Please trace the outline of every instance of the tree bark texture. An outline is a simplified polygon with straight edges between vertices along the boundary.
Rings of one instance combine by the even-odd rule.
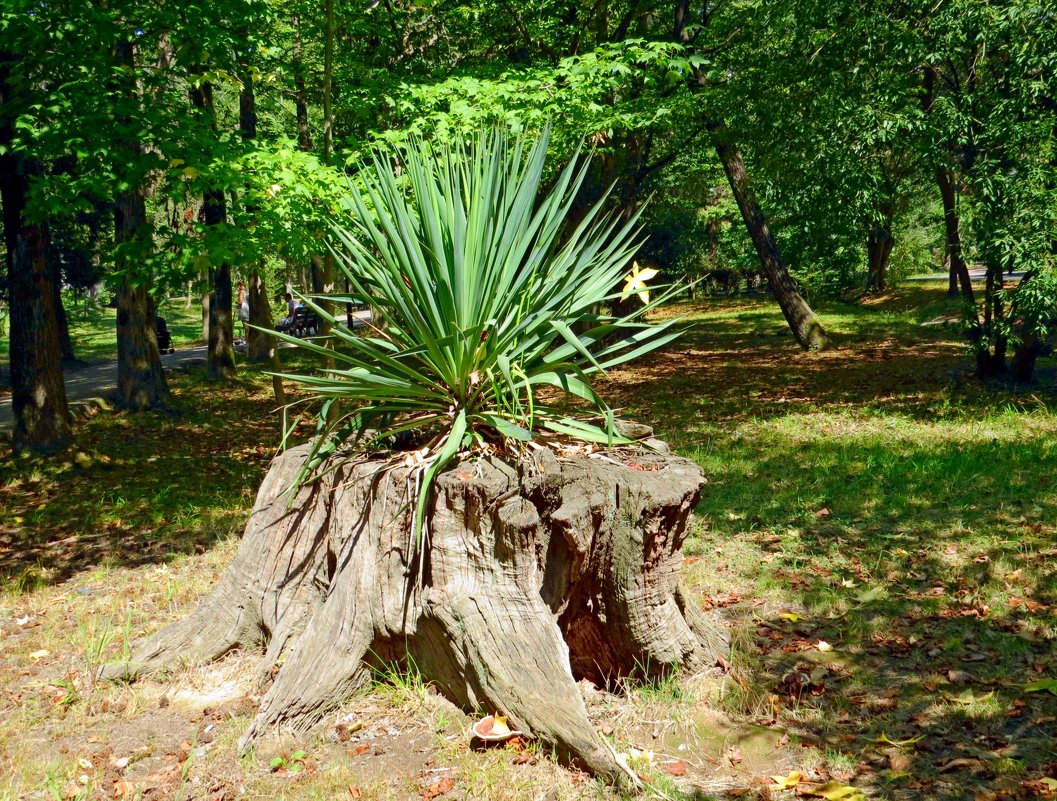
[[[1037,360],[1046,351],[1046,344],[1036,335],[1032,333],[1022,333],[1009,364],[1010,372],[1012,379],[1020,383],[1027,383],[1032,381]]]
[[[223,259],[217,263],[211,259],[209,272],[210,290],[207,349],[207,377],[213,380],[233,378],[236,374],[234,351],[234,333],[232,309],[232,291],[231,266]],[[207,227],[225,225],[227,218],[226,198],[223,190],[211,188],[203,193],[203,222]],[[205,114],[211,127],[215,129],[212,84],[206,80],[190,89],[190,98],[193,106]]]
[[[291,505],[285,492],[306,458],[307,445],[278,456],[261,487],[238,554],[216,588],[192,614],[137,646],[129,663],[108,666],[102,675],[114,679],[161,671],[181,660],[208,661],[239,647],[261,649],[261,681],[273,677],[256,718],[240,740],[244,748],[277,723],[303,730],[317,722],[368,678],[367,663],[411,659],[428,680],[465,708],[506,712],[516,727],[554,748],[560,756],[614,782],[625,774],[589,720],[575,682],[583,676],[604,683],[635,673],[658,675],[681,668],[710,668],[727,649],[726,629],[685,595],[679,587],[680,547],[704,480],[699,467],[685,459],[639,450],[614,451],[605,456],[559,459],[546,449],[514,463],[489,458],[460,464],[439,476],[431,503],[427,544],[422,551],[409,546],[411,470],[375,459],[355,458],[301,489]]]
[[[117,265],[121,277],[116,289],[117,311],[118,381],[116,403],[119,407],[136,411],[145,410],[164,404],[169,396],[157,344],[154,307],[148,290],[149,281],[135,254],[152,246],[145,236],[147,222],[143,176],[135,174],[134,164],[142,160],[142,146],[129,138],[118,143],[133,172],[129,179],[130,189],[115,196],[114,215],[115,246],[121,249]],[[133,74],[135,64],[135,46],[131,40],[119,41],[115,47],[116,62]],[[138,97],[138,89],[134,86],[129,89],[130,96]]]
[[[153,302],[145,285],[136,282],[126,271],[116,289],[117,311],[118,378],[116,403],[119,407],[136,411],[149,410],[165,403],[168,397],[168,389],[161,362],[157,341]],[[141,189],[135,188],[116,197],[115,212],[115,244],[124,244],[137,241],[146,223],[145,199]]]
[[[867,244],[868,271],[866,291],[883,291],[887,284],[887,270],[890,257],[894,244],[890,223],[886,226],[878,226],[871,229],[868,235]]]
[[[25,212],[30,176],[40,171],[36,161],[10,149],[11,127],[4,123],[0,138],[9,147],[0,157],[0,201],[3,205],[3,215],[9,298],[9,357],[13,414],[12,445],[16,451],[29,450],[47,453],[64,449],[73,439],[60,356],[58,333],[54,312],[57,287],[53,285],[47,259],[47,225],[26,221]],[[7,87],[7,59],[0,53],[0,88],[5,103],[12,102]]]
[[[63,362],[76,362],[76,357],[72,340],[70,335],[68,318],[62,298],[62,269],[59,260],[54,257],[49,248],[48,258],[49,280],[52,287],[53,311],[55,321],[60,357]]]
[[[820,350],[827,346],[827,334],[790,275],[751,187],[742,156],[736,145],[725,138],[723,124],[708,126],[713,135],[716,151],[722,164],[732,191],[757,252],[770,287],[799,345],[805,350]]]
[[[983,378],[993,377],[1005,374],[1008,368],[1006,357],[1008,346],[1008,339],[1003,330],[1003,324],[1005,320],[1005,308],[999,293],[1004,285],[1002,265],[995,263],[987,265],[985,290],[983,323],[979,330],[980,335],[976,345],[977,375]]]
[[[307,96],[302,53],[303,49],[301,33],[300,18],[295,15],[293,22],[295,33],[293,50],[294,62],[293,66],[295,93],[294,97],[296,121],[298,133],[298,145],[300,149],[309,152],[313,149],[313,144],[309,125],[308,114]]]
[[[963,259],[960,231],[960,224],[956,203],[956,186],[954,178],[948,170],[941,169],[936,172],[936,181],[940,191],[944,210],[945,232],[945,255],[949,278],[948,295],[953,297],[959,295],[975,303],[974,293],[968,268]]]
[[[277,355],[275,347],[275,337],[263,329],[273,329],[273,324],[266,286],[258,264],[247,269],[249,324],[246,329],[247,358],[255,363],[273,360],[273,367],[277,367]],[[257,119],[255,96],[255,89],[252,74],[247,70],[241,74],[242,88],[240,95],[240,135],[245,140],[254,140],[257,135]],[[280,403],[284,402],[281,379],[273,376],[273,386],[276,390],[276,396]],[[253,213],[255,209],[248,206],[247,211]]]

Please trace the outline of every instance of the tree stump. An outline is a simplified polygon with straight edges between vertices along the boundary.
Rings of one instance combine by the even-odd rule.
[[[513,463],[493,458],[462,462],[438,477],[431,503],[427,547],[416,554],[409,539],[412,470],[362,456],[340,464],[291,500],[286,492],[309,451],[305,445],[277,456],[261,487],[236,558],[197,610],[138,645],[129,663],[106,666],[103,676],[117,679],[163,671],[181,660],[204,663],[237,648],[261,648],[260,680],[271,680],[257,716],[240,741],[244,748],[274,724],[306,729],[347,698],[369,676],[369,664],[410,658],[424,677],[464,708],[506,712],[513,726],[554,747],[559,756],[617,783],[623,770],[588,719],[575,679],[586,677],[603,685],[633,673],[649,676],[679,668],[700,669],[713,666],[727,646],[725,629],[684,595],[679,588],[680,546],[704,481],[698,465],[663,452],[632,449],[562,459],[545,449]]]

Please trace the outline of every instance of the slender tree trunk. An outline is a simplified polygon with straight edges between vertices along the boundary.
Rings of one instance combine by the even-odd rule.
[[[989,261],[986,275],[983,322],[976,353],[977,372],[980,377],[989,377],[1004,374],[1008,368],[1006,357],[1008,346],[1008,339],[1003,331],[1004,316],[1005,308],[999,293],[1003,286],[1003,271],[1000,264]]]
[[[209,378],[215,380],[232,378],[236,375],[232,305],[232,285],[230,265],[225,261],[216,264],[211,261],[209,273],[211,289],[209,307],[207,374]],[[226,198],[223,190],[210,188],[203,195],[203,211],[204,223],[208,227],[225,225],[227,216]],[[202,81],[190,89],[190,98],[193,106],[205,114],[211,128],[215,129],[215,116],[211,82]]]
[[[285,393],[282,380],[278,375],[281,367],[274,335],[268,332],[274,328],[266,286],[258,264],[248,268],[248,288],[249,322],[251,326],[247,328],[247,355],[250,361],[258,362],[271,361],[273,390],[277,401],[280,405],[285,404]],[[240,132],[243,140],[254,140],[257,135],[257,118],[255,100],[255,92],[252,75],[246,69],[241,78],[243,87],[240,96]]]
[[[39,163],[13,150],[13,109],[19,101],[10,82],[10,72],[17,55],[0,51],[0,97],[5,108],[0,119],[0,144],[4,145],[0,160],[0,199],[2,203],[9,299],[9,359],[11,379],[13,419],[12,442],[15,451],[55,452],[68,446],[72,440],[72,431],[60,358],[54,296],[56,291],[47,262],[47,227],[42,223],[29,223],[24,217],[31,175],[39,174]]]
[[[1014,312],[1020,292],[1028,284],[1037,278],[1038,274],[1037,270],[1027,270],[1020,280],[1009,311],[1010,316],[1014,318],[1021,317],[1019,321],[1019,341],[1010,360],[1009,368],[1011,376],[1016,382],[1026,383],[1032,381],[1036,364],[1039,357],[1052,352],[1053,330],[1048,325],[1046,332],[1042,334],[1036,333],[1033,315],[1027,317]],[[1008,272],[1013,272],[1017,263],[1012,258],[1009,264]]]
[[[732,191],[757,252],[770,287],[799,345],[805,350],[820,350],[827,346],[827,335],[814,313],[796,286],[786,266],[752,190],[742,157],[736,145],[725,138],[722,123],[708,126],[713,134],[716,151],[724,168]]]
[[[201,336],[204,341],[209,342],[210,319],[211,293],[207,291],[200,294],[201,326]],[[209,286],[210,276],[208,269],[201,274],[200,278],[202,285]]]
[[[723,167],[733,194],[760,259],[762,268],[771,289],[799,345],[805,350],[820,350],[828,346],[828,339],[825,331],[790,275],[749,182],[749,178],[740,152],[735,143],[728,138],[725,123],[713,120],[706,124],[717,154]],[[689,0],[675,0],[673,39],[683,45],[692,44],[691,31],[693,22]],[[707,79],[700,68],[694,68],[691,91],[707,85]],[[707,12],[700,22],[708,24]]]
[[[886,211],[882,224],[872,227],[868,235],[867,244],[868,272],[866,288],[868,292],[875,291],[882,291],[886,288],[888,264],[894,244],[894,238],[892,234],[892,216]]]
[[[936,171],[936,181],[940,191],[944,210],[946,267],[949,275],[949,285],[948,294],[953,297],[959,294],[971,301],[975,301],[974,293],[968,268],[963,259],[960,232],[960,224],[956,204],[956,185],[952,175],[946,168]]]
[[[119,194],[115,199],[115,246],[123,246],[117,266],[121,278],[116,291],[117,306],[118,381],[117,406],[136,411],[150,409],[166,403],[168,392],[157,344],[154,309],[148,290],[148,282],[144,281],[135,251],[143,252],[151,246],[145,237],[147,220],[142,176],[135,174],[128,191]],[[134,69],[135,45],[131,40],[119,42],[115,49],[117,63],[130,70]],[[117,143],[128,164],[134,164],[142,159],[142,148],[138,142],[128,140]],[[129,92],[138,97],[138,89]]]
[[[295,110],[299,148],[305,151],[312,151],[313,145],[309,124],[305,82],[300,21],[299,17],[294,16],[293,23],[295,34],[293,50],[294,62]]]
[[[1026,383],[1032,380],[1037,359],[1042,354],[1043,346],[1037,335],[1030,333],[1021,333],[1020,341],[1015,350],[1009,366],[1011,377],[1017,382]]]
[[[323,162],[328,165],[332,163],[334,149],[333,134],[334,117],[333,112],[333,59],[336,34],[334,12],[334,0],[325,0],[324,5],[325,25],[323,95]],[[333,256],[328,251],[322,258],[321,282],[323,295],[332,294],[335,290],[335,276],[336,264]],[[325,314],[320,321],[318,332],[328,347],[332,347],[330,336],[332,325]],[[322,300],[318,303],[329,316],[334,314],[334,304],[328,300]],[[333,368],[334,364],[333,358],[328,356],[324,361],[324,367]],[[338,410],[336,403],[332,408],[336,414]]]
[[[76,362],[76,357],[69,329],[69,324],[62,297],[62,275],[61,264],[55,256],[53,249],[48,248],[48,257],[49,280],[53,289],[52,294],[54,305],[53,311],[56,327],[60,356],[63,362]]]

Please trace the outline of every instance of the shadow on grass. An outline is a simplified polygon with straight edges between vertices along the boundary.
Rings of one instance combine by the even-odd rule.
[[[1052,382],[1019,387],[983,387],[973,378],[971,360],[957,327],[921,327],[908,322],[905,317],[841,304],[824,319],[831,330],[842,328],[848,333],[835,335],[835,347],[820,353],[804,353],[796,346],[776,308],[759,304],[724,316],[690,319],[684,336],[666,350],[610,372],[611,380],[598,382],[601,393],[626,416],[656,423],[657,432],[676,446],[692,446],[716,427],[753,419],[771,419],[806,410],[848,408],[927,419],[1011,404],[1029,406],[1057,401]],[[1040,376],[1052,374],[1052,360],[1040,361]],[[683,311],[700,315],[702,307],[688,307]]]
[[[822,310],[836,347],[818,355],[798,351],[776,310],[762,303],[736,304],[691,323],[686,336],[666,352],[614,373],[605,395],[625,415],[654,425],[658,434],[701,464],[709,478],[699,510],[705,531],[688,545],[687,577],[706,591],[706,605],[728,605],[748,648],[741,669],[751,688],[737,708],[753,717],[778,705],[776,724],[814,747],[820,773],[887,797],[903,799],[1049,798],[1045,777],[1057,778],[1057,696],[1025,689],[1032,681],[1057,678],[1057,424],[1050,363],[1042,364],[1044,381],[1028,388],[977,383],[956,321],[958,304],[935,300],[935,291],[914,291],[914,304],[901,297],[864,307],[837,305]]]
[[[700,547],[708,567],[738,573],[745,585],[771,602],[766,611],[734,610],[754,644],[757,701],[773,694],[782,710],[779,721],[818,746],[841,779],[883,790],[892,798],[963,799],[981,792],[1033,798],[1032,784],[1057,771],[1052,743],[1057,739],[1057,696],[1024,689],[1031,681],[1057,677],[1057,424],[1052,415],[1003,413],[955,424],[861,420],[852,415],[813,418],[830,429],[805,430],[807,418],[757,423],[718,454],[697,453],[710,478],[700,510],[710,527]],[[729,582],[723,573],[701,579],[719,591]],[[820,651],[818,641],[831,644],[833,651]]]
[[[250,379],[189,391],[201,378],[200,371],[171,377],[173,404],[181,412],[124,414],[105,411],[77,425],[75,448],[57,457],[13,456],[9,451],[0,457],[0,574],[8,587],[25,592],[39,585],[61,582],[81,571],[99,565],[137,565],[163,562],[177,555],[204,551],[219,539],[239,532],[280,436],[274,400],[262,387],[263,381]]]

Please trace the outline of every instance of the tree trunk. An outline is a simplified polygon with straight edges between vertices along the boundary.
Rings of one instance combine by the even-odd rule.
[[[286,401],[282,380],[278,374],[281,369],[275,336],[268,332],[274,327],[265,283],[258,264],[248,269],[248,291],[249,323],[246,334],[247,358],[253,362],[271,361],[273,391],[278,404],[285,405]],[[243,88],[240,94],[240,134],[245,141],[255,139],[257,135],[257,120],[253,74],[245,69],[241,77]]]
[[[115,242],[121,254],[117,264],[120,280],[116,289],[117,307],[118,382],[116,403],[119,407],[135,411],[146,410],[164,404],[169,396],[157,344],[154,309],[148,290],[148,282],[143,280],[141,261],[135,251],[143,255],[151,246],[146,234],[147,220],[142,176],[135,176],[128,190],[117,195],[114,208]],[[115,49],[116,61],[134,75],[135,59],[135,46],[131,40],[117,42]],[[131,139],[117,143],[130,166],[143,159],[141,144]],[[130,96],[138,97],[138,89],[134,87],[129,91]]]
[[[959,295],[975,303],[974,293],[968,268],[963,259],[960,232],[960,223],[957,211],[955,181],[950,172],[944,168],[936,171],[936,182],[939,187],[943,204],[945,225],[945,254],[949,279],[948,295],[952,297]]]
[[[790,275],[751,187],[742,156],[735,143],[729,140],[724,121],[711,121],[706,125],[751,238],[755,246],[770,287],[799,345],[805,350],[820,350],[828,346],[828,340],[825,331]],[[691,45],[693,40],[693,21],[690,0],[675,0],[673,39],[683,45]],[[693,91],[708,85],[707,77],[701,68],[695,66],[690,86]],[[711,15],[705,9],[699,22],[707,25]]]
[[[987,268],[984,304],[984,316],[980,339],[977,343],[976,359],[978,376],[983,378],[1001,375],[1007,371],[1006,355],[1008,346],[1008,339],[1002,331],[1002,324],[1004,320],[1004,306],[998,292],[1003,288],[1003,271],[1001,265],[989,263]]]
[[[1027,333],[1022,333],[1009,366],[1011,377],[1019,383],[1027,383],[1032,381],[1035,367],[1038,357],[1043,353],[1043,344],[1035,334]]]
[[[313,144],[309,125],[303,62],[301,30],[299,17],[294,16],[293,25],[295,33],[293,50],[294,60],[293,66],[295,93],[295,111],[298,134],[298,144],[300,149],[309,152],[313,149]]]
[[[0,125],[0,201],[3,207],[3,216],[9,312],[9,359],[13,414],[12,445],[16,451],[30,450],[47,453],[63,450],[73,440],[60,354],[54,296],[58,289],[53,283],[47,257],[47,226],[42,223],[31,223],[26,220],[25,213],[31,175],[40,174],[39,163],[13,148],[13,110],[20,101],[9,81],[11,66],[17,57],[12,53],[0,52],[0,97],[5,108]]]
[[[210,318],[211,293],[207,291],[200,294],[201,326],[201,337],[205,342],[209,342]],[[207,270],[202,273],[200,281],[208,287],[210,279],[209,271]]]
[[[49,254],[49,280],[52,286],[53,308],[53,314],[55,321],[60,357],[64,363],[76,362],[76,356],[69,329],[69,324],[62,297],[62,272],[60,263]]]
[[[129,663],[106,666],[103,676],[117,679],[163,670],[178,662],[213,660],[238,647],[263,651],[259,674],[263,682],[275,676],[241,744],[244,748],[277,723],[302,731],[323,718],[369,677],[365,664],[410,659],[437,688],[468,709],[505,711],[515,727],[551,746],[560,756],[614,782],[626,775],[589,720],[575,683],[581,677],[607,683],[635,673],[658,676],[680,668],[709,669],[727,649],[726,631],[717,618],[706,614],[679,589],[680,547],[703,483],[700,468],[687,460],[651,451],[620,451],[612,461],[585,457],[559,460],[545,450],[514,464],[491,458],[462,463],[439,476],[430,509],[425,553],[409,550],[411,471],[403,465],[362,457],[349,460],[300,491],[291,504],[286,491],[307,457],[307,445],[278,456],[261,487],[235,561],[196,611],[136,647]]]
[[[249,270],[248,281],[248,297],[250,316],[247,338],[247,356],[250,361],[261,362],[269,360],[275,347],[275,337],[266,331],[274,327],[265,283],[257,267]]]
[[[882,291],[886,288],[888,263],[894,244],[894,238],[891,232],[891,222],[888,218],[885,225],[872,228],[869,233],[867,242],[868,272],[866,288],[868,292],[875,291]]]
[[[324,64],[323,87],[323,163],[329,166],[333,159],[334,146],[333,137],[334,116],[333,109],[333,58],[336,34],[334,4],[334,0],[324,0]],[[332,325],[329,318],[334,314],[334,305],[326,296],[315,300],[326,314],[320,316],[318,334],[326,347],[333,348],[333,343],[330,336]],[[320,280],[324,296],[335,292],[335,278],[336,264],[334,256],[326,251],[321,260],[321,268]],[[333,357],[327,354],[323,361],[323,369],[333,369],[335,364]],[[337,403],[331,406],[334,417],[340,412]]]
[[[169,394],[162,367],[157,343],[154,305],[146,287],[122,282],[117,291],[118,382],[117,405],[121,408],[137,411],[149,410],[164,405]]]
[[[255,268],[249,272],[249,288],[250,324],[266,330],[250,327],[248,332],[247,343],[248,359],[255,362],[270,362],[273,393],[277,403],[283,407],[286,403],[285,389],[280,375],[282,367],[275,336],[268,332],[274,328],[266,286],[259,270]]]
[[[208,310],[207,377],[212,380],[229,379],[235,377],[234,336],[232,308],[232,285],[230,265],[225,261],[213,262],[212,257],[209,275],[211,291]],[[203,218],[207,228],[226,224],[227,215],[226,198],[223,190],[211,188],[203,193]],[[189,92],[192,105],[206,115],[208,125],[215,130],[212,84],[207,81],[200,81],[197,86],[192,86]]]
[[[799,345],[805,350],[820,350],[827,346],[827,335],[814,313],[798,289],[789,273],[752,190],[742,157],[737,147],[725,137],[725,126],[720,123],[708,125],[713,135],[716,151],[723,166],[732,191],[759,257],[770,287]]]

